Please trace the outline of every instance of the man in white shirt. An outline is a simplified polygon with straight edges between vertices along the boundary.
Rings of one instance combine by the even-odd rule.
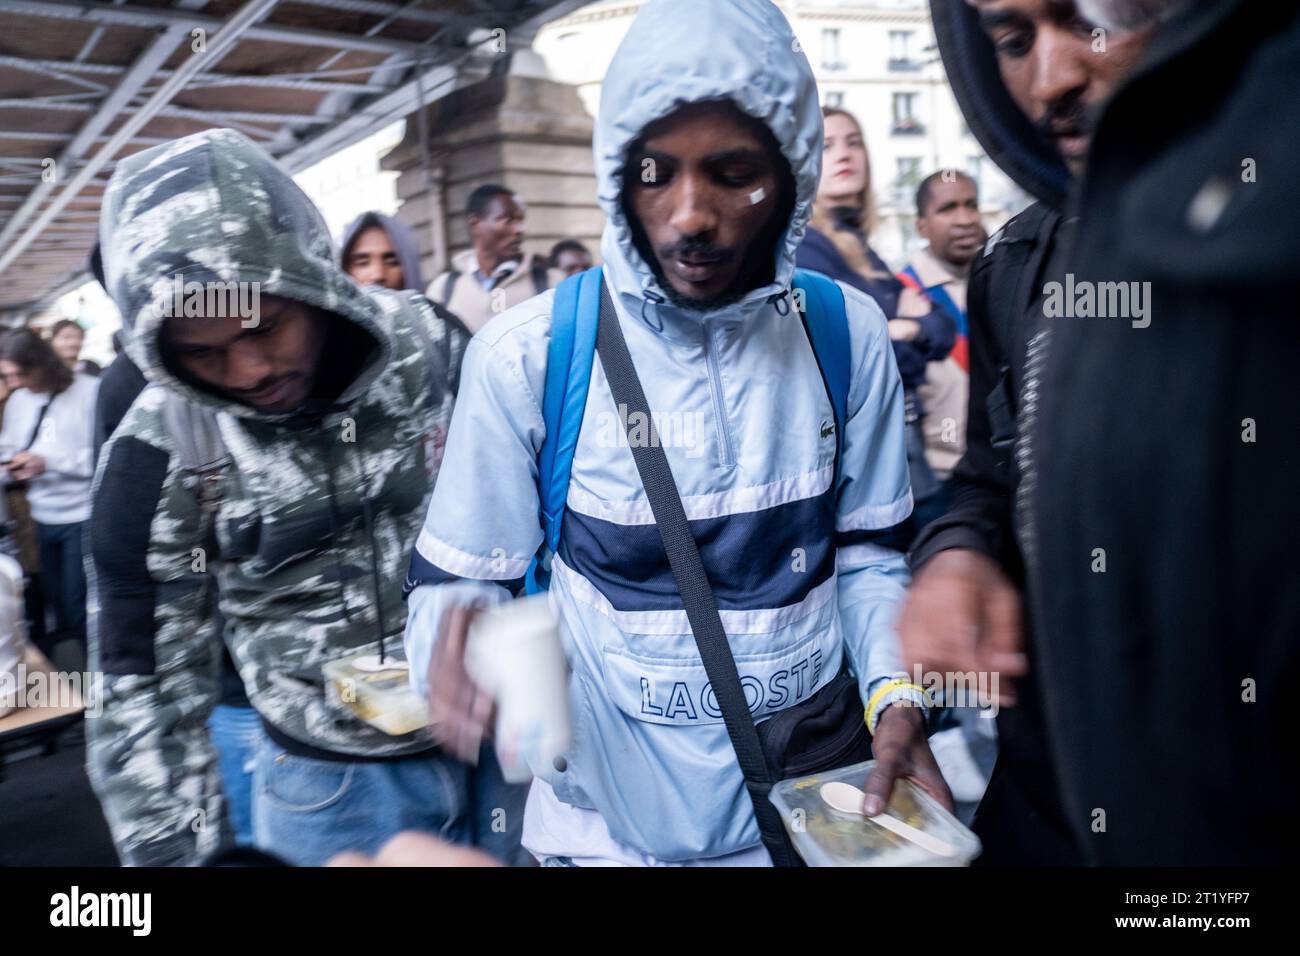
[[[943,361],[929,362],[925,382],[918,391],[925,413],[923,424],[926,459],[940,482],[945,485],[965,448],[968,365],[966,294],[970,265],[986,239],[980,216],[977,183],[966,173],[948,168],[931,174],[918,186],[916,230],[929,246],[918,250],[899,277],[905,287],[899,302],[899,316],[923,315],[938,307],[952,317],[958,332],[953,350]],[[918,506],[918,522],[928,522],[946,510],[946,489],[927,510]]]
[[[458,317],[471,335],[501,312],[557,285],[564,275],[549,267],[543,257],[526,255],[523,246],[525,235],[525,209],[515,194],[499,184],[485,184],[475,189],[467,202],[466,223],[473,247],[452,257],[451,269],[437,277],[430,285],[427,294],[429,298]]]

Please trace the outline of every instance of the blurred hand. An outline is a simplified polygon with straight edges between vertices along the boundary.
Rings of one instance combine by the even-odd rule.
[[[489,867],[501,865],[495,858],[475,849],[451,844],[428,834],[406,830],[390,839],[373,858],[357,852],[349,852],[337,855],[326,864],[331,867]]]
[[[903,704],[894,704],[885,709],[878,719],[872,742],[874,765],[863,788],[866,794],[863,810],[867,816],[874,816],[884,811],[897,778],[905,778],[932,796],[951,812],[954,808],[952,796],[928,745],[924,716],[920,707]]]
[[[896,341],[911,341],[917,338],[921,332],[921,325],[917,320],[905,318],[896,318],[888,321],[889,338]]]
[[[444,612],[428,675],[431,730],[435,739],[446,750],[464,762],[476,763],[482,741],[487,732],[493,711],[493,700],[474,683],[465,668],[464,657],[470,623],[480,611],[473,607],[453,607]]]
[[[998,674],[998,705],[1014,706],[1015,696],[1011,683],[1001,678],[1023,676],[1028,669],[1023,647],[1021,596],[992,559],[972,549],[952,549],[941,552],[924,564],[910,587],[898,624],[904,659],[910,670],[919,665],[924,672],[973,672]]]
[[[28,451],[19,451],[13,458],[9,466],[10,475],[14,481],[26,481],[36,478],[46,471],[46,462],[43,457]]]

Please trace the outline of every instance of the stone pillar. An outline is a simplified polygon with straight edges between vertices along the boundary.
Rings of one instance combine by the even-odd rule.
[[[427,160],[421,155],[419,117],[409,116],[405,139],[382,159],[382,167],[398,171],[399,216],[412,227],[420,241],[425,277],[430,280],[446,269],[450,256],[470,246],[464,215],[469,194],[482,183],[497,182],[514,191],[526,205],[526,252],[544,254],[561,238],[579,238],[599,260],[599,239],[605,219],[597,206],[591,144],[593,124],[574,87],[538,75],[536,54],[526,49],[515,52],[511,70],[456,90],[425,108],[424,126],[428,133]]]

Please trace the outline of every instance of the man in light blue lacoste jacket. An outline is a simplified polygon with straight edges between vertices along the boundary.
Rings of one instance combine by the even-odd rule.
[[[791,276],[819,178],[822,131],[815,81],[787,23],[768,0],[650,1],[632,25],[605,78],[594,147],[605,227],[603,275],[652,413],[662,425],[667,456],[714,589],[734,657],[757,721],[807,698],[849,664],[865,701],[902,672],[893,621],[908,578],[902,554],[890,547],[891,531],[911,510],[900,383],[882,312],[867,296],[845,287],[852,375],[840,470],[832,408],[808,339],[789,303]],[[533,782],[524,827],[524,846],[544,862],[767,864],[743,778],[698,652],[599,359],[594,364],[549,594],[561,620],[576,731],[571,749],[552,773]],[[510,600],[540,543],[537,456],[545,435],[541,410],[554,292],[548,292],[500,314],[471,340],[439,481],[412,562],[406,640],[415,688],[432,696],[437,731],[450,747],[482,730],[489,707],[465,687],[459,657],[470,608]],[[948,802],[947,790],[925,743],[924,718],[910,690],[885,696],[873,744],[881,768],[866,788],[880,798],[904,774]]]

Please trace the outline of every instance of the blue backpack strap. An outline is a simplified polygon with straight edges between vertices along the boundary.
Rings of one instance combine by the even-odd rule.
[[[968,320],[965,312],[960,309],[947,290],[941,284],[926,289],[926,293],[934,303],[953,318],[958,334],[964,336],[968,334]]]
[[[573,459],[584,415],[595,347],[600,302],[601,268],[597,266],[566,279],[557,287],[552,309],[552,322],[542,407],[546,435],[538,458],[538,488],[541,511],[540,518],[545,537],[542,553],[532,561],[526,575],[526,591],[531,594],[546,590],[549,583],[550,558],[558,548]]]
[[[794,288],[803,291],[804,307],[803,319],[834,411],[837,443],[837,464],[842,453],[848,413],[848,397],[851,374],[851,351],[846,306],[842,290],[834,281],[822,274],[797,268],[793,281]]]
[[[899,275],[900,280],[909,285],[914,283],[913,287],[927,297],[931,303],[946,312],[954,321],[958,334],[964,336],[968,334],[968,320],[965,312],[959,308],[942,284],[928,287],[924,285],[914,267],[909,264]]]
[[[898,273],[897,278],[906,286],[922,294],[926,294],[925,286],[915,269],[910,263],[902,271]]]

